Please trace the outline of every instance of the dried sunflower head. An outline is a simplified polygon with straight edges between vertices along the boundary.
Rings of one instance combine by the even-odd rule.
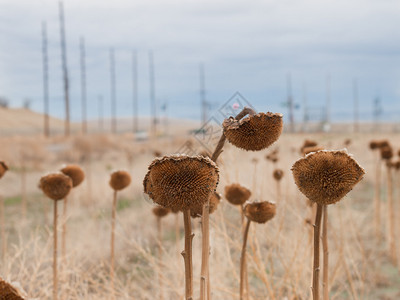
[[[2,178],[8,169],[8,167],[5,162],[1,161],[0,162],[0,178]]]
[[[372,140],[371,142],[370,140],[369,147],[371,150],[374,150],[379,148],[379,142],[375,140]]]
[[[216,192],[214,192],[211,196],[209,202],[209,214],[212,214],[217,208],[220,202],[221,196]],[[190,213],[191,211],[191,216],[194,218],[203,216],[202,215],[202,211],[203,207],[201,206],[197,206],[192,207]]]
[[[39,182],[39,186],[42,190],[46,196],[55,201],[64,199],[69,193],[72,188],[72,179],[68,176],[62,173],[52,173],[42,177]]]
[[[275,216],[276,212],[276,205],[273,203],[267,201],[263,201],[261,202],[256,202],[247,204],[244,208],[244,213],[247,218],[251,221],[259,223],[265,223],[270,220]]]
[[[357,162],[344,151],[328,151],[324,150],[309,154],[304,158],[300,159],[293,165],[292,170],[295,182],[301,192],[310,200],[319,204],[332,204],[342,199],[346,194],[352,190],[353,186],[360,181],[365,173],[362,167],[359,166]]]
[[[304,155],[304,149],[310,147],[316,147],[318,145],[316,141],[306,139],[303,144],[301,148],[300,149],[300,153]]]
[[[390,160],[393,156],[393,150],[391,146],[385,146],[381,148],[380,149],[381,158],[384,160]]]
[[[131,182],[131,177],[129,173],[126,171],[120,170],[118,171],[114,171],[111,175],[109,183],[112,188],[116,191],[122,190],[123,189],[127,187]]]
[[[214,162],[208,158],[201,156],[173,155],[155,159],[149,166],[149,170],[144,179],[144,192],[149,195],[154,202],[162,206],[175,210],[186,210],[198,205],[202,206],[216,189],[219,179],[218,168]]]
[[[277,140],[281,134],[283,127],[282,114],[269,112],[267,113],[261,113],[247,117],[241,120],[237,120],[232,117],[224,120],[223,124],[224,134],[230,143],[241,149],[253,151],[258,151],[267,148]]]
[[[153,214],[157,217],[161,218],[167,215],[168,215],[168,214],[171,210],[167,208],[157,205],[158,206],[155,206],[152,210]]]
[[[83,181],[85,177],[85,175],[82,169],[77,165],[67,165],[61,169],[61,172],[71,178],[73,183],[73,187],[75,187],[81,184]]]
[[[250,197],[251,195],[251,191],[245,187],[237,183],[236,183],[226,186],[225,187],[225,197],[231,204],[236,205],[241,205],[245,203]]]
[[[310,153],[312,152],[316,152],[321,150],[325,150],[321,147],[317,146],[309,146],[311,147],[307,147],[303,148],[303,153],[302,151],[303,156],[305,156]]]
[[[13,286],[2,279],[0,277],[0,299],[3,300],[24,300],[19,294],[18,292]]]
[[[273,176],[275,180],[280,181],[282,178],[284,174],[283,170],[279,169],[275,169],[273,173]]]

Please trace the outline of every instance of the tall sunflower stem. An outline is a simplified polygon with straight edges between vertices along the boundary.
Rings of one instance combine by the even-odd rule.
[[[209,198],[206,203],[203,205],[202,212],[202,260],[201,265],[200,288],[200,300],[206,300],[209,290],[209,254],[210,250],[209,235],[209,207],[210,203]]]
[[[327,205],[323,205],[323,224],[322,233],[323,255],[323,300],[329,300],[329,283],[328,278],[329,262],[329,258],[328,237],[327,238],[328,231],[328,214]]]
[[[319,284],[320,262],[320,235],[321,219],[322,215],[323,205],[317,203],[317,209],[315,222],[314,227],[314,250],[313,271],[313,282],[312,286],[313,300],[319,300]]]
[[[190,209],[185,209],[183,212],[184,223],[185,239],[185,244],[184,251],[181,253],[184,259],[185,267],[185,296],[186,300],[193,300],[193,275],[192,252],[192,242],[194,235],[192,232],[191,226]]]
[[[244,231],[243,242],[241,257],[240,262],[240,300],[245,300],[245,293],[247,296],[249,292],[247,289],[245,292],[245,284],[246,280],[245,276],[247,276],[247,271],[246,254],[246,250],[248,235],[251,220],[247,220],[246,226]]]

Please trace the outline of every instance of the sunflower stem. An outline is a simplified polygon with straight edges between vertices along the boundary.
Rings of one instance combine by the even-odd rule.
[[[320,258],[319,260],[320,252],[320,234],[321,220],[323,205],[317,203],[317,209],[315,222],[314,229],[314,251],[313,272],[313,282],[312,286],[313,300],[319,300],[319,284],[320,262]]]
[[[244,289],[246,279],[245,276],[247,276],[246,252],[246,250],[248,235],[250,224],[251,221],[248,218],[244,232],[242,250],[240,264],[240,300],[244,300],[245,291],[245,287]],[[246,291],[247,296],[249,292],[248,290],[247,290]]]
[[[185,241],[185,247],[183,252],[181,253],[184,259],[185,267],[185,290],[186,300],[193,300],[193,276],[192,253],[192,242],[194,235],[192,233],[191,226],[190,209],[185,209],[183,212],[184,221]]]

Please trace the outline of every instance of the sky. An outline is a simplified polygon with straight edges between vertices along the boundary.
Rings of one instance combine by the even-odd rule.
[[[396,0],[285,0],[273,1],[201,0],[154,0],[140,1],[118,0],[109,1],[87,0],[64,0],[66,26],[67,56],[70,83],[71,119],[78,122],[81,117],[81,97],[79,43],[81,37],[85,38],[88,114],[90,119],[98,118],[99,97],[103,98],[105,116],[110,115],[110,70],[109,53],[111,48],[115,50],[117,110],[118,116],[129,117],[132,113],[132,51],[137,50],[138,72],[139,115],[150,115],[149,50],[154,54],[156,96],[158,104],[168,103],[167,115],[176,118],[200,119],[199,65],[204,63],[205,73],[206,97],[210,104],[210,116],[236,92],[240,92],[258,111],[282,112],[287,119],[287,78],[290,73],[296,121],[302,121],[305,106],[314,121],[324,117],[327,94],[327,83],[329,78],[331,120],[336,121],[351,121],[353,117],[353,81],[357,80],[360,118],[364,120],[373,119],[373,100],[379,97],[383,110],[381,118],[385,120],[396,120],[400,114],[400,2]],[[43,83],[41,25],[46,22],[48,37],[50,114],[56,117],[64,118],[58,1],[42,0],[0,0],[0,97],[8,99],[12,107],[20,107],[28,99],[33,110],[43,112]]]

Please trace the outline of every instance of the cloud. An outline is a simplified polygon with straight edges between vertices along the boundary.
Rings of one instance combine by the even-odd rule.
[[[332,110],[339,112],[341,106],[351,100],[351,82],[354,77],[360,78],[360,93],[367,104],[381,89],[395,109],[400,109],[394,102],[398,96],[396,62],[399,62],[399,43],[400,33],[394,29],[400,26],[398,1],[376,1],[368,0],[343,1],[290,0],[278,1],[182,1],[139,1],[117,0],[111,2],[90,0],[86,1],[70,0],[64,2],[67,25],[68,63],[70,72],[72,101],[79,105],[80,96],[78,40],[81,35],[85,37],[87,48],[88,97],[91,103],[90,116],[96,117],[97,96],[103,95],[107,103],[109,96],[109,69],[108,52],[110,47],[115,47],[117,64],[117,94],[121,115],[126,114],[131,104],[131,51],[137,48],[139,61],[139,90],[141,113],[149,114],[148,91],[148,69],[147,52],[152,49],[155,55],[157,97],[161,102],[168,98],[172,113],[181,116],[198,105],[198,64],[203,61],[206,66],[206,83],[210,100],[221,103],[238,90],[251,96],[259,106],[264,107],[267,100],[270,109],[281,109],[286,96],[285,78],[288,72],[292,73],[294,98],[301,102],[303,83],[307,83],[311,104],[316,106],[323,105],[325,92],[325,79],[328,73],[332,76],[332,98],[339,107]],[[50,79],[53,113],[62,117],[62,77],[59,44],[58,3],[46,0],[32,2],[25,0],[16,1],[2,0],[2,10],[0,14],[1,42],[0,53],[1,94],[12,100],[17,106],[25,96],[34,99],[34,108],[40,110],[42,93],[41,45],[40,28],[43,19],[47,22],[49,39]],[[79,108],[71,114],[75,119],[79,119]]]

